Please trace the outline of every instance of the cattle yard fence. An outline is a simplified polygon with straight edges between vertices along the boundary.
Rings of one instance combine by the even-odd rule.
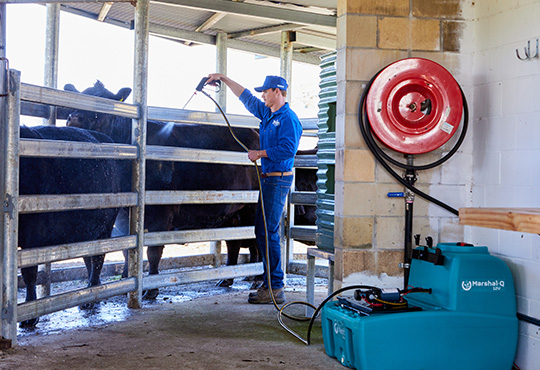
[[[89,158],[139,162],[150,160],[203,162],[242,165],[252,165],[244,153],[186,148],[138,145],[114,144],[19,139],[20,114],[48,117],[51,106],[118,115],[132,119],[135,133],[145,133],[141,128],[141,110],[138,105],[22,83],[19,71],[9,70],[9,84],[7,116],[7,127],[3,130],[4,160],[4,201],[2,287],[3,291],[1,323],[2,337],[16,342],[17,323],[57,311],[119,295],[129,293],[128,306],[137,308],[143,290],[187,283],[262,274],[262,263],[250,263],[233,266],[221,266],[215,262],[213,267],[143,276],[142,246],[249,239],[254,237],[254,227],[244,227],[158,232],[142,232],[136,229],[142,222],[132,223],[131,235],[107,239],[23,250],[18,250],[17,239],[18,214],[54,211],[130,207],[144,218],[144,205],[179,204],[257,203],[258,191],[148,191],[144,189],[144,181],[133,180],[132,192],[123,193],[44,195],[19,195],[19,157]],[[17,303],[18,269],[31,266],[116,251],[130,251],[129,274],[127,278],[93,287],[84,288],[40,298],[34,301]],[[167,108],[147,107],[148,119],[171,122],[225,125],[222,115],[215,113],[189,111]],[[292,256],[291,237],[311,241],[315,240],[315,228],[293,227],[291,206],[295,203],[315,205],[315,195],[292,191],[290,198],[288,216],[283,228],[286,237],[285,260]],[[233,126],[258,128],[258,121],[252,117],[237,115],[228,115]],[[307,156],[296,160],[300,167],[316,167],[316,156]],[[301,121],[308,136],[317,130],[316,119]]]

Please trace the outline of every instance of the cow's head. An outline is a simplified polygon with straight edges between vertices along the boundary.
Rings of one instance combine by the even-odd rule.
[[[91,87],[86,89],[81,93],[88,95],[121,101],[125,101],[132,91],[131,88],[122,88],[115,94],[105,88],[104,84],[99,80]],[[80,91],[76,89],[73,84],[67,84],[64,86],[64,90],[74,92],[80,93]]]
[[[69,126],[103,132],[111,136],[112,136],[111,130],[113,129],[112,125],[115,120],[114,116],[108,114],[79,110],[70,113],[67,120],[66,125]],[[126,87],[121,89],[115,94],[105,88],[105,87],[101,81],[97,81],[93,86],[82,91],[82,94],[111,99],[118,101],[125,101],[131,92],[131,89]],[[66,84],[63,90],[74,92],[81,93],[71,84]]]

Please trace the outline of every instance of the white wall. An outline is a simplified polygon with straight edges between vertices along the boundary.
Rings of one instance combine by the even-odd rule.
[[[469,46],[473,57],[473,106],[471,110],[471,131],[473,143],[473,180],[471,206],[480,207],[540,207],[540,58],[524,61],[519,60],[516,55],[517,48],[524,57],[523,49],[531,39],[531,53],[536,53],[536,39],[540,38],[540,0],[475,0],[471,22],[472,35]],[[465,228],[466,239],[476,245],[487,245],[492,254],[499,256],[509,265],[513,273],[517,294],[518,312],[540,319],[540,235],[470,227]],[[540,329],[533,325],[520,322],[520,335],[516,363],[524,370],[540,369]]]

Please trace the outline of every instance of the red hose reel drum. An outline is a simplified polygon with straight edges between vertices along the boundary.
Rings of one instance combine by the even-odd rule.
[[[454,135],[457,130],[462,118],[463,103],[460,87],[453,77],[445,68],[430,60],[419,58],[410,58],[401,60],[389,65],[376,76],[366,97],[366,111],[372,130],[380,141],[389,147],[399,152],[407,154],[420,154],[432,151],[442,146]]]

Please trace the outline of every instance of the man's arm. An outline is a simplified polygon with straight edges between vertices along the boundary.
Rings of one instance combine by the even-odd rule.
[[[226,84],[237,97],[238,97],[242,94],[245,89],[245,88],[233,80],[222,74],[218,73],[208,74],[208,79],[207,83],[212,83],[210,82],[219,80]]]

